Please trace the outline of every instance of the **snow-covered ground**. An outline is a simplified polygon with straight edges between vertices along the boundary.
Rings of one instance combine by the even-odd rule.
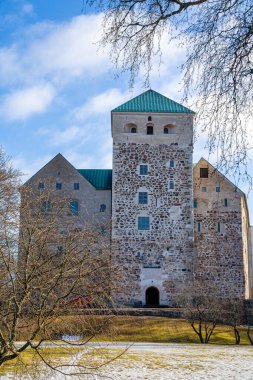
[[[158,380],[201,379],[205,380],[212,379],[238,379],[253,380],[253,347],[245,346],[236,347],[232,346],[168,344],[135,344],[128,349],[127,353],[114,362],[104,368],[103,373],[110,375],[116,380],[138,380],[143,380],[147,379]]]
[[[89,352],[92,359],[97,364],[104,360],[105,362],[122,353],[127,347],[127,351],[117,359],[106,365],[100,368],[99,373],[102,377],[94,373],[86,376],[82,376],[81,379],[88,380],[110,379],[115,380],[189,380],[201,379],[206,380],[212,379],[229,380],[253,380],[253,346],[229,346],[181,344],[125,343],[110,344],[104,343],[98,343],[90,345],[76,354],[69,364],[85,364],[86,359],[90,365]],[[44,371],[36,379],[58,380],[65,379],[71,379],[71,376],[63,376],[52,372]],[[12,376],[4,376],[5,379],[13,379]],[[94,357],[94,353],[97,353],[97,359]],[[19,379],[16,374],[15,379]]]

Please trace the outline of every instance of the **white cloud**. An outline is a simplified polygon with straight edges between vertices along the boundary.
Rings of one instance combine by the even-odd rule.
[[[21,76],[22,78],[23,76],[23,69],[21,64],[20,63],[20,58],[17,51],[13,45],[12,47],[8,48],[4,48],[0,49],[0,80],[1,86],[7,86],[18,83]]]
[[[62,23],[44,22],[35,24],[29,28],[24,29],[16,39],[15,43],[11,46],[0,49],[0,83],[4,85],[25,83],[27,85],[39,80],[44,80],[45,76],[52,82],[58,85],[68,83],[74,78],[89,76],[96,76],[107,71],[110,66],[110,63],[107,52],[99,48],[97,43],[101,34],[100,28],[102,19],[101,15],[84,15],[73,18],[71,21]]]
[[[48,155],[41,156],[37,159],[30,159],[29,156],[19,155],[15,157],[12,158],[12,163],[14,168],[19,170],[22,174],[22,181],[23,183],[27,181],[30,178],[53,158],[51,155],[47,154]]]
[[[131,94],[128,92],[120,92],[117,88],[112,88],[89,99],[85,104],[80,107],[76,108],[73,112],[74,117],[78,120],[84,120],[92,115],[96,115],[109,113],[112,109],[118,106],[131,98]]]
[[[103,72],[108,69],[108,60],[102,52],[98,52],[98,47],[94,42],[98,40],[101,17],[92,15],[93,16],[80,16],[75,18],[70,22],[54,26],[46,36],[32,43],[28,51],[28,55],[26,59],[35,64],[38,69],[44,73],[51,73],[59,79],[58,73],[70,76],[78,76],[90,72]]]
[[[63,154],[68,160],[74,166],[79,169],[82,168],[96,168],[100,169],[107,168],[112,168],[112,141],[111,137],[107,136],[107,137],[102,138],[97,143],[93,143],[93,153],[90,152],[87,146],[78,151],[78,149],[72,150],[74,149],[68,149],[63,152]]]
[[[49,142],[48,144],[55,147],[64,145],[73,144],[74,141],[76,143],[75,148],[79,145],[84,143],[88,140],[89,136],[84,128],[80,126],[74,125],[72,125],[64,129],[40,128],[37,133],[37,134],[41,136],[50,136]]]
[[[9,121],[24,120],[35,114],[41,113],[46,110],[51,103],[55,95],[55,90],[52,85],[48,84],[43,84],[45,85],[36,86],[20,90],[13,92],[8,95],[3,99],[2,104],[0,111],[5,118]]]
[[[34,9],[33,4],[27,2],[23,4],[21,10],[22,14],[25,15],[33,15],[34,13]]]

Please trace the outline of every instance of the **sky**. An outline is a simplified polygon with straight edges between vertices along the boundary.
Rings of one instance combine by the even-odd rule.
[[[11,158],[14,166],[22,171],[24,182],[58,153],[62,153],[76,168],[112,168],[112,143],[110,125],[110,110],[146,90],[143,86],[142,71],[135,82],[134,88],[130,90],[127,75],[117,75],[110,59],[110,55],[107,49],[102,50],[98,44],[102,31],[102,15],[83,8],[82,0],[55,0],[51,1],[41,0],[0,0],[0,144]],[[176,39],[170,46],[165,35],[161,42],[163,52],[162,61],[159,66],[158,59],[154,61],[150,81],[152,89],[180,103],[182,97],[180,68],[185,56],[184,48],[178,46]],[[195,145],[194,163],[202,156],[207,158],[207,153],[204,148],[206,137],[202,134]],[[248,195],[248,202],[253,225],[253,192]],[[246,183],[239,186],[248,194],[248,187]],[[248,172],[253,175],[253,165],[251,161]]]

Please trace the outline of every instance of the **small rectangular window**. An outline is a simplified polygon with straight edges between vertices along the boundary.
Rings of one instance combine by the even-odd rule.
[[[208,168],[200,168],[200,178],[208,178]]]
[[[221,226],[219,221],[216,226],[217,232],[221,233],[219,232],[221,232]]]
[[[139,204],[148,204],[148,193],[146,192],[139,192]]]
[[[207,192],[207,188],[206,187],[202,187],[202,192]]]
[[[106,210],[106,205],[105,204],[101,204],[100,207],[100,212],[105,212]]]
[[[147,135],[153,135],[153,126],[147,126]]]
[[[224,200],[224,207],[228,207],[228,199],[226,197]]]
[[[174,159],[170,160],[170,168],[174,168],[174,160],[172,160]]]
[[[63,253],[63,246],[57,246],[57,254],[59,254]]]
[[[169,184],[169,188],[170,190],[174,190],[174,181],[172,180],[170,180]]]
[[[56,190],[61,190],[62,188],[62,183],[56,183]]]
[[[69,202],[69,211],[71,215],[78,215],[79,211],[79,205],[78,201],[73,200]]]
[[[143,164],[141,165],[140,166],[140,175],[147,175],[148,173],[148,165]]]
[[[38,189],[44,189],[44,183],[40,182],[38,185]]]
[[[80,186],[80,184],[78,183],[74,183],[74,190],[79,190]]]
[[[220,192],[220,187],[216,187],[216,192]]]
[[[201,231],[201,222],[197,222],[197,232],[200,233]]]
[[[43,200],[45,201],[42,201],[41,207],[41,211],[43,214],[47,214],[51,212],[51,201],[47,200]]]
[[[99,232],[101,235],[105,235],[106,231],[106,230],[105,226],[100,226],[99,228]]]
[[[149,217],[138,217],[138,230],[149,230],[150,228],[150,221]]]
[[[193,207],[196,208],[197,208],[197,201],[196,197],[193,201]]]

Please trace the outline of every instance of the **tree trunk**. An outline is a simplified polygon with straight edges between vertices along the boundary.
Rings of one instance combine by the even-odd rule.
[[[251,328],[250,330],[250,326],[248,326],[247,331],[247,335],[251,345],[253,345],[253,339],[250,334]]]
[[[236,326],[234,326],[235,343],[237,345],[241,344],[240,343],[240,333]]]

